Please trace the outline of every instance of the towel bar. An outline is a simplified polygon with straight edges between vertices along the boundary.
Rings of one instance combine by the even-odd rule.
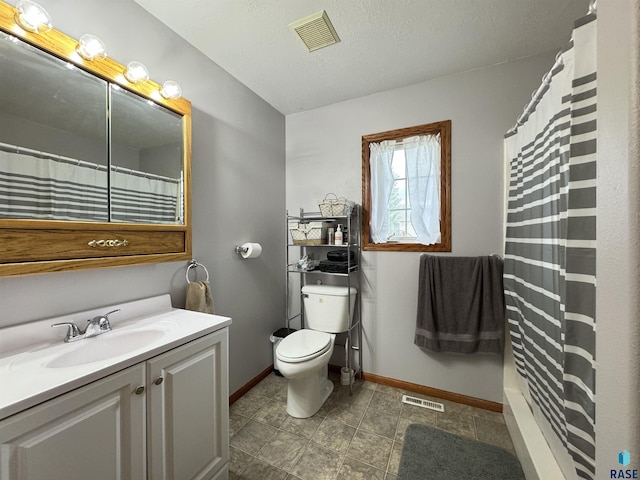
[[[189,264],[186,271],[186,280],[187,284],[191,283],[189,279],[189,272],[191,268],[197,267],[201,267],[204,271],[206,275],[206,281],[209,281],[209,273],[206,267],[202,264],[198,262],[194,259],[192,259],[189,263]]]

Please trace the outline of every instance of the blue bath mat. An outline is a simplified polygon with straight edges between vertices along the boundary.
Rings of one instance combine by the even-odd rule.
[[[423,425],[411,424],[406,430],[398,474],[399,480],[458,480],[462,479],[485,480],[525,480],[520,463],[514,455],[501,448],[480,442],[469,440],[447,432]]]

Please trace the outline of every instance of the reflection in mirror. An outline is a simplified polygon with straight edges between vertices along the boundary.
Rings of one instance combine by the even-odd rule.
[[[106,108],[107,104],[107,82],[87,73],[64,61],[43,52],[13,37],[0,32],[0,137],[0,218],[49,219],[53,220],[108,221],[107,166],[108,161]]]
[[[152,102],[144,99],[115,85],[111,86],[111,220],[115,222],[177,224],[184,224],[183,183],[183,135],[182,116]]]
[[[183,117],[155,103],[107,82],[9,35],[0,32],[0,169],[0,218],[63,220],[152,224],[184,224],[184,174]],[[110,179],[107,174],[110,165]]]

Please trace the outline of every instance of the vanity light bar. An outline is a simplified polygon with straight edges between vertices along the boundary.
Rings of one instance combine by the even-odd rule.
[[[31,43],[40,47],[51,45],[50,39],[37,40],[37,36],[51,32],[46,36],[50,35],[66,44],[73,40],[73,46],[71,50],[59,51],[55,49],[50,52],[61,56],[77,64],[81,64],[81,59],[89,61],[103,60],[108,63],[107,67],[109,71],[117,63],[107,61],[106,46],[97,36],[90,34],[83,34],[77,42],[63,34],[52,29],[51,17],[42,6],[31,0],[19,0],[14,8],[0,0],[0,30],[16,35],[15,26],[10,28],[5,23],[4,15],[11,12],[12,17],[6,18],[7,21],[13,20],[21,29],[18,35],[25,38]],[[112,81],[122,84],[129,83],[133,85],[146,84],[146,86],[135,90],[155,100],[165,100],[174,101],[182,98],[182,89],[177,82],[170,80],[166,81],[162,86],[154,82],[149,82],[149,73],[147,68],[139,62],[130,62],[126,69],[120,68],[119,73],[111,76]],[[101,74],[105,65],[101,64]],[[30,37],[29,33],[37,35]],[[84,67],[90,67],[85,62]]]

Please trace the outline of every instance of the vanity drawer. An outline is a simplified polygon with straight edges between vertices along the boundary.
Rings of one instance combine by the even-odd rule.
[[[181,230],[171,231],[137,230],[76,230],[72,229],[58,230],[36,229],[0,229],[0,263],[12,263],[36,261],[98,258],[143,255],[181,253],[186,252],[186,232]]]

